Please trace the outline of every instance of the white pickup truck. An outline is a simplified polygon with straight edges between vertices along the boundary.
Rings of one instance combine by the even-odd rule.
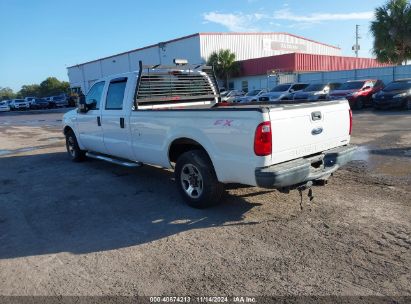
[[[285,191],[311,185],[313,181],[326,181],[334,171],[351,160],[355,147],[349,145],[352,123],[351,110],[346,100],[314,102],[303,102],[292,104],[251,103],[233,104],[221,103],[217,85],[211,68],[203,66],[176,66],[170,67],[158,66],[146,67],[141,64],[138,71],[104,78],[95,82],[85,97],[80,100],[78,108],[64,114],[63,125],[67,150],[73,161],[80,161],[88,157],[96,158],[131,167],[147,164],[174,169],[177,187],[189,205],[198,208],[204,208],[219,202],[225,183],[236,183],[267,188],[274,188]]]

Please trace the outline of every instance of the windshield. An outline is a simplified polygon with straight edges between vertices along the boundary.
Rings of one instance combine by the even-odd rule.
[[[312,84],[308,86],[302,91],[307,92],[322,91],[326,85],[324,84]]]
[[[6,102],[5,101],[1,101],[0,104],[1,105],[6,105]]]
[[[290,85],[288,84],[282,84],[284,85],[279,85],[270,90],[270,92],[282,92],[287,91],[290,87]]]
[[[388,84],[388,85],[382,90],[387,92],[401,90],[406,90],[411,89],[411,80],[409,81],[395,81]]]
[[[260,90],[253,90],[249,92],[244,96],[255,96],[259,94]]]
[[[15,102],[20,103],[25,102],[25,100],[21,99],[16,99]]]
[[[350,90],[359,89],[363,87],[364,83],[364,81],[360,81],[358,82],[349,82],[343,83],[339,88],[338,86],[338,90]]]

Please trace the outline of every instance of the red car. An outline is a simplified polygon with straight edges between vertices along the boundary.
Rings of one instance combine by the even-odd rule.
[[[378,92],[384,88],[384,84],[381,80],[373,79],[367,79],[365,80],[360,80],[348,81],[344,83],[337,89],[330,92],[329,97],[331,100],[340,99],[344,99],[346,98],[349,102],[351,108],[357,110],[361,109],[366,106],[372,106],[372,95]]]

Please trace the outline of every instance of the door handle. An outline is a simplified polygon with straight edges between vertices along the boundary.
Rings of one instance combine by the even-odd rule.
[[[121,117],[120,120],[120,128],[124,128],[125,126],[125,122],[123,117]]]
[[[312,112],[311,115],[313,121],[321,120],[322,119],[322,115],[320,111],[315,111],[317,112]]]
[[[100,126],[101,126],[101,120],[100,116],[97,116],[97,125]]]

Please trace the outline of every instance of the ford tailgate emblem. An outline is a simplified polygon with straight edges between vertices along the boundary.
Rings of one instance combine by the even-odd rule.
[[[316,128],[311,131],[312,136],[313,135],[317,135],[321,133],[322,133],[323,129],[322,127],[318,127],[320,128]]]

